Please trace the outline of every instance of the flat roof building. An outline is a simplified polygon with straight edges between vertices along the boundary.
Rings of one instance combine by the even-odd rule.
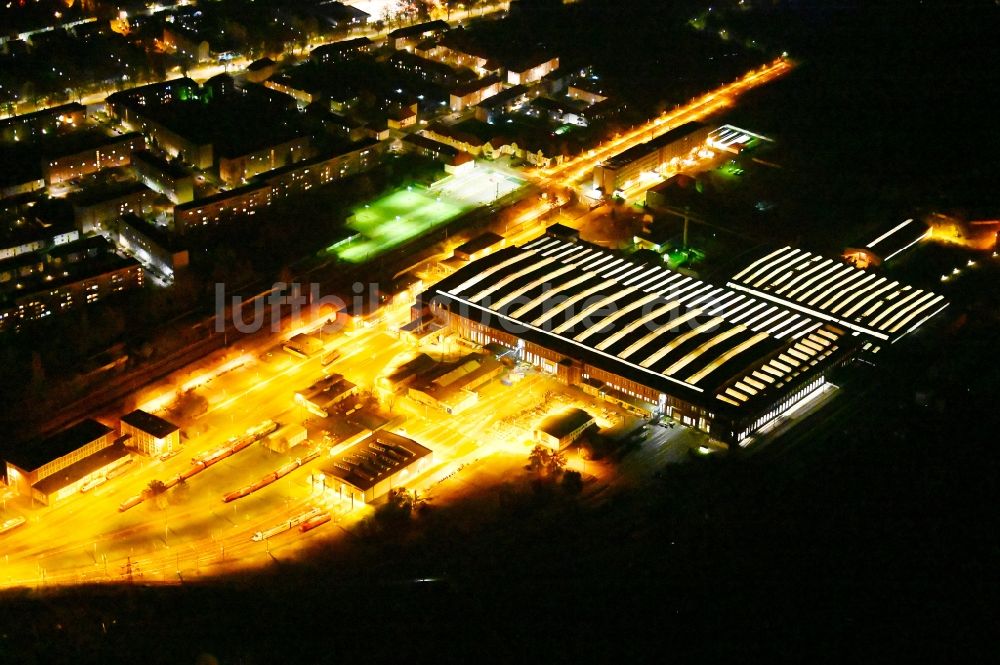
[[[82,235],[109,230],[115,220],[127,214],[141,215],[151,210],[159,195],[141,182],[128,182],[74,192],[67,198],[72,203],[75,222]]]
[[[129,289],[141,287],[143,283],[143,268],[135,259],[121,257],[112,251],[112,245],[101,235],[52,247],[44,255],[29,254],[9,259],[5,264],[14,261],[19,264],[12,266],[15,274],[7,277],[9,270],[0,271],[0,330],[19,328],[23,322],[31,321],[85,306]]]
[[[373,502],[393,489],[404,486],[409,479],[427,468],[432,458],[431,450],[411,439],[379,429],[339,454],[324,470],[326,490],[343,500],[364,504]]]
[[[577,408],[572,408],[567,411],[553,415],[545,419],[534,432],[534,437],[536,441],[555,450],[562,450],[571,444],[588,428],[595,422],[594,417],[584,410]]]
[[[66,487],[71,487],[104,468],[107,464],[118,460],[122,456],[117,454],[106,460],[104,456],[91,459],[114,444],[115,430],[93,419],[86,419],[48,438],[8,452],[5,456],[7,485],[20,495],[32,497],[47,504],[52,500],[64,497],[76,490],[66,491]],[[38,489],[39,484],[53,476],[54,480]],[[94,468],[94,461],[100,463]]]
[[[57,145],[46,155],[42,164],[42,170],[46,183],[50,185],[71,180],[106,169],[130,165],[133,153],[145,149],[145,140],[142,134],[135,132],[131,132],[114,136],[89,136],[80,141],[73,141],[74,145],[64,147]]]
[[[471,261],[476,260],[506,246],[506,239],[501,235],[491,232],[484,232],[464,243],[454,250],[454,255],[457,259],[465,261]]]
[[[295,392],[294,401],[311,412],[322,417],[327,417],[331,408],[353,396],[358,392],[358,386],[346,379],[340,374],[332,374],[317,381],[305,389]]]
[[[189,250],[183,246],[166,230],[155,226],[146,220],[135,215],[127,214],[113,224],[113,231],[116,243],[138,257],[145,265],[150,266],[158,273],[166,277],[171,277],[179,270],[189,266]]]
[[[178,426],[155,415],[138,409],[121,417],[121,435],[130,437],[125,442],[128,447],[133,448],[146,456],[156,456],[171,452],[180,447],[180,431]]]
[[[606,160],[595,167],[593,174],[593,187],[607,195],[630,186],[645,172],[655,172],[668,164],[671,160],[683,157],[694,148],[705,141],[709,132],[708,126],[699,122],[688,122],[674,128],[656,138],[633,147]]]
[[[0,121],[0,140],[7,141],[21,141],[54,131],[64,126],[79,127],[85,123],[86,117],[86,108],[81,103],[74,102],[25,114],[11,116]]]

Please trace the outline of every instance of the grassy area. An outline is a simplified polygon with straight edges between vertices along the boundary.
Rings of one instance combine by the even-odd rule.
[[[450,221],[468,209],[434,195],[421,188],[410,186],[404,189],[397,190],[358,209],[348,221],[348,227],[358,233],[351,241],[339,243],[329,249],[342,259],[354,263],[365,261],[403,244]]]

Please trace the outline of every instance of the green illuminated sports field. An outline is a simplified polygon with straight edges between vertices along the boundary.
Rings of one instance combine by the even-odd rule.
[[[362,235],[352,241],[338,244],[332,248],[341,259],[356,263],[365,261],[432,230],[469,209],[441,199],[426,191],[411,188],[398,190],[372,202],[357,211],[348,222],[349,227]]]
[[[334,253],[341,259],[353,263],[364,262],[437,228],[470,210],[490,203],[517,190],[524,184],[522,180],[509,174],[500,173],[491,168],[477,165],[475,169],[458,176],[449,176],[429,189],[416,186],[411,186],[394,191],[357,209],[346,225],[356,233],[349,238],[329,247],[327,251]]]

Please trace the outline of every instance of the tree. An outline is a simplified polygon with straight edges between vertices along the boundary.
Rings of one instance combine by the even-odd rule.
[[[568,470],[563,473],[561,481],[562,488],[569,494],[574,495],[579,495],[583,488],[582,476],[579,472],[572,470]]]
[[[565,455],[560,451],[554,450],[542,445],[536,445],[529,455],[528,460],[527,470],[545,477],[555,477],[559,475],[566,463]]]
[[[170,491],[169,501],[173,504],[182,504],[187,502],[190,496],[190,488],[187,482],[182,478]]]
[[[377,508],[375,512],[375,521],[384,526],[399,525],[408,521],[412,514],[414,506],[414,500],[404,487],[391,489],[386,498],[386,502]]]
[[[153,509],[158,510],[162,510],[165,506],[165,495],[167,488],[165,484],[159,480],[152,480],[143,493]]]
[[[415,0],[412,6],[416,21],[426,21],[430,19],[431,13],[431,4],[426,0]]]
[[[208,406],[208,402],[206,398],[192,390],[187,390],[180,394],[169,409],[173,417],[185,423],[193,421],[199,416],[207,412]]]
[[[147,489],[149,496],[153,497],[158,496],[164,493],[167,489],[165,483],[159,480],[152,480],[148,485]]]

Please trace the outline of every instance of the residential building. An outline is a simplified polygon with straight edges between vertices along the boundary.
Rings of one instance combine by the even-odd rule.
[[[275,72],[277,68],[277,64],[271,58],[265,57],[257,60],[248,65],[243,75],[246,80],[255,83],[262,83],[272,76]]]
[[[591,105],[608,100],[608,95],[579,83],[569,86],[567,93],[568,97],[575,100],[580,100],[589,105]]]
[[[211,196],[174,206],[174,220],[175,230],[182,234],[193,227],[213,224],[254,215],[257,210],[270,204],[272,197],[272,187],[266,183],[255,182],[225,191],[221,191]]]
[[[12,260],[32,263],[29,271],[23,271],[14,279],[0,284],[0,330],[19,328],[23,323],[91,304],[116,294],[142,286],[144,277],[142,267],[135,259],[124,258],[110,251],[110,243],[102,237],[93,237],[56,248],[40,259],[32,255],[25,255]]]
[[[387,125],[390,129],[401,129],[413,126],[418,122],[418,114],[416,109],[412,107],[404,107],[391,113],[386,121]]]
[[[439,122],[434,122],[420,133],[424,136],[477,157],[484,152],[484,146],[487,152],[491,152],[492,148],[487,141],[469,133]]]
[[[268,79],[263,82],[263,86],[291,97],[303,106],[307,106],[317,100],[317,95],[296,85],[288,75],[282,75]]]
[[[345,150],[318,156],[260,174],[249,184],[174,207],[174,224],[178,233],[182,233],[194,226],[213,224],[253,215],[259,209],[268,205],[276,198],[290,193],[305,191],[313,187],[363,172],[377,165],[385,148],[383,144],[369,138],[355,143]]]
[[[488,98],[480,101],[476,108],[476,118],[482,122],[493,124],[499,121],[501,116],[512,113],[528,102],[535,89],[529,88],[523,85],[516,85],[503,90]]]
[[[442,40],[418,45],[415,52],[424,57],[431,58],[452,65],[472,69],[480,78],[489,74],[499,74],[502,69],[500,63],[466,37],[463,30],[451,30],[445,34]]]
[[[319,4],[318,13],[327,24],[338,30],[351,30],[364,27],[371,17],[368,13],[357,7],[334,0],[325,0]]]
[[[12,198],[39,191],[45,187],[45,180],[42,176],[40,168],[25,165],[26,169],[12,168],[5,172],[0,172],[0,199]]]
[[[582,103],[569,99],[555,100],[548,97],[537,97],[531,101],[527,114],[539,117],[543,117],[553,123],[565,123],[577,125],[586,125],[580,114]]]
[[[465,83],[476,77],[471,71],[466,70],[462,72],[457,71],[447,64],[423,58],[406,51],[398,51],[389,58],[388,63],[397,70],[415,75],[426,81],[444,86],[453,86]]]
[[[408,50],[412,51],[417,44],[428,37],[446,32],[450,27],[445,21],[441,20],[432,21],[397,29],[388,33],[387,44],[395,50]]]
[[[468,107],[477,105],[484,100],[497,94],[503,89],[499,77],[494,74],[456,87],[450,92],[450,107],[452,111],[460,111]]]
[[[539,81],[546,75],[559,68],[559,57],[551,57],[544,55],[537,55],[521,58],[507,66],[507,83],[513,85],[528,85]]]
[[[310,58],[314,61],[323,64],[328,64],[345,61],[359,54],[370,53],[373,49],[373,42],[367,37],[360,37],[352,39],[338,41],[313,48],[310,52]]]
[[[85,147],[75,146],[68,152],[51,152],[44,158],[42,168],[46,184],[51,185],[71,180],[106,169],[130,165],[133,154],[145,148],[145,140],[142,134],[135,132],[120,135],[96,138]]]
[[[0,141],[7,142],[23,141],[49,134],[54,134],[60,129],[66,127],[82,127],[86,120],[86,108],[81,104],[75,102],[20,115],[16,115],[0,120]]]
[[[79,231],[68,223],[45,223],[32,219],[28,219],[13,227],[0,231],[0,261],[26,254],[33,253],[80,239]]]
[[[180,164],[168,161],[148,151],[140,151],[133,155],[132,166],[141,182],[151,189],[162,194],[175,204],[188,202],[194,199],[194,176],[192,172]]]
[[[140,215],[150,211],[159,195],[141,182],[120,185],[76,192],[70,196],[76,225],[80,232],[85,235],[110,229],[110,223],[128,213]]]
[[[274,169],[301,161],[311,156],[312,148],[309,135],[301,135],[279,142],[268,142],[265,146],[246,150],[246,146],[234,146],[220,150],[218,157],[218,170],[220,179],[228,185],[233,185],[247,181],[254,176]]]
[[[631,148],[597,165],[593,173],[593,187],[607,195],[626,188],[637,182],[642,173],[653,173],[667,166],[671,161],[680,159],[705,142],[709,132],[709,126],[699,122],[688,122],[672,129],[656,138]]]
[[[371,139],[364,139],[353,144],[344,150],[327,153],[266,173],[259,177],[272,188],[274,195],[279,196],[302,191],[369,170],[379,164],[386,145]]]
[[[189,266],[189,250],[182,245],[164,229],[158,228],[141,217],[128,213],[112,224],[115,241],[120,246],[161,275],[172,276],[179,270]]]

